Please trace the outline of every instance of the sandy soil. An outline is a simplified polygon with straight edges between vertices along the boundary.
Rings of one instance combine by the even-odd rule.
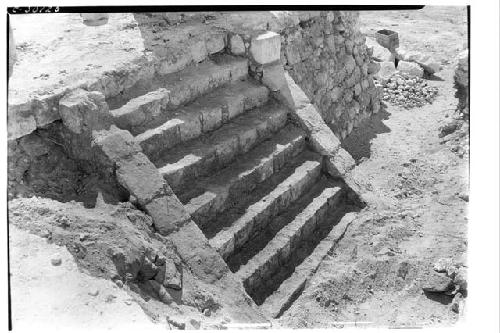
[[[73,256],[66,248],[52,244],[48,244],[45,239],[11,225],[9,231],[12,310],[12,322],[14,330],[49,329],[61,330],[74,329],[82,330],[91,329],[159,329],[159,325],[153,323],[136,302],[132,299],[128,293],[109,280],[96,278],[84,273],[79,269]],[[55,266],[50,262],[54,259],[61,259],[61,265]],[[122,318],[128,318],[125,323]]]
[[[356,226],[347,233],[334,252],[326,259],[305,291],[278,323],[284,327],[305,328],[354,326],[415,327],[449,325],[462,318],[451,310],[452,296],[422,292],[422,287],[432,281],[434,264],[441,258],[449,258],[466,266],[468,179],[468,150],[456,149],[468,145],[468,135],[447,140],[439,138],[440,128],[452,121],[457,102],[454,97],[453,68],[444,61],[444,67],[429,84],[439,88],[439,95],[432,105],[407,110],[389,104],[375,117],[355,130],[343,144],[359,164],[354,171],[354,177],[371,199],[370,207],[359,215]],[[463,10],[456,8],[452,10],[426,8],[423,12],[407,13],[363,13],[361,17],[365,32],[391,27],[399,32],[401,43],[407,47],[418,47],[444,59],[456,55],[460,50],[453,48],[464,40]],[[431,38],[423,38],[422,34],[439,25],[440,32]],[[408,23],[407,15],[416,20]],[[433,47],[421,48],[428,44]]]

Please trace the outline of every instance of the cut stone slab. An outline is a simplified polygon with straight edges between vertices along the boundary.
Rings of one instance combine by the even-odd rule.
[[[254,60],[258,63],[263,65],[271,63],[280,60],[281,36],[273,31],[269,31],[256,37],[251,40],[250,53]]]
[[[412,62],[403,61],[399,61],[398,63],[397,70],[404,73],[418,77],[423,77],[424,71],[422,67],[416,63]]]

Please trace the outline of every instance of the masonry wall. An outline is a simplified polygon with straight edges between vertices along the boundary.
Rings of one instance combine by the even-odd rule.
[[[281,62],[294,80],[304,91],[322,114],[324,119],[339,138],[345,138],[359,122],[378,112],[380,105],[380,91],[375,86],[373,80],[373,73],[369,73],[370,56],[367,51],[365,44],[365,38],[360,32],[358,26],[358,12],[348,12],[330,11],[299,22],[280,31],[282,37]]]

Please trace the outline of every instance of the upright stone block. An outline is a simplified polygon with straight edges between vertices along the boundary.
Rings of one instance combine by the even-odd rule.
[[[250,49],[250,53],[254,60],[258,63],[263,65],[271,63],[280,59],[280,55],[281,39],[280,35],[274,32],[270,31],[256,37],[252,39]]]

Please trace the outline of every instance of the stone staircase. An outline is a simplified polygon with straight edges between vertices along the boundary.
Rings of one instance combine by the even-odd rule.
[[[305,132],[290,120],[288,109],[272,97],[268,89],[248,76],[248,59],[224,54],[219,54],[175,73],[156,78],[147,89],[127,93],[130,98],[109,101],[115,108],[111,111],[116,125],[131,132],[145,153],[158,169],[207,238],[210,244],[224,259],[231,270],[242,282],[248,294],[268,317],[279,317],[302,291],[307,280],[330,249],[339,232],[335,226],[352,216],[346,213],[356,209],[349,201],[346,188],[341,181],[331,179],[324,171],[323,158],[310,149]]]

